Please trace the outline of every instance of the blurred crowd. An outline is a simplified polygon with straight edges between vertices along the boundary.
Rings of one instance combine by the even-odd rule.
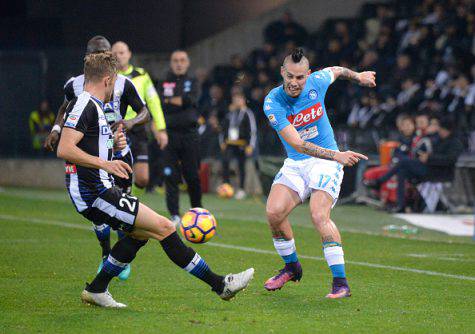
[[[203,89],[199,104],[206,122],[205,141],[215,143],[207,146],[204,154],[213,156],[219,153],[217,139],[234,93],[241,92],[246,95],[248,108],[253,111],[257,122],[259,147],[265,154],[276,154],[281,149],[268,125],[261,108],[264,96],[280,82],[280,67],[283,57],[297,46],[305,46],[312,70],[339,65],[358,70],[373,70],[377,72],[377,89],[362,88],[345,81],[337,81],[328,93],[326,101],[328,113],[336,129],[339,143],[359,146],[366,150],[376,150],[380,140],[396,132],[396,117],[401,114],[413,116],[421,112],[433,116],[448,118],[456,125],[455,132],[462,140],[465,149],[475,150],[475,61],[475,7],[471,1],[460,0],[438,1],[433,0],[409,1],[404,0],[378,4],[366,4],[356,19],[329,19],[317,32],[310,33],[292,17],[291,13],[285,13],[280,20],[270,23],[264,30],[265,44],[247,55],[232,55],[229,64],[217,66],[209,71],[203,69],[197,70],[197,77]]]

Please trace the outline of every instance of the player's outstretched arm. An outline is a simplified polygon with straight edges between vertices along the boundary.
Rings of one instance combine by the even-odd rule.
[[[62,105],[60,107],[57,114],[54,124],[53,128],[50,133],[45,140],[44,144],[44,148],[52,152],[54,151],[58,142],[60,133],[63,125],[64,123],[64,116],[67,106],[69,102],[68,101],[64,101]]]
[[[332,71],[335,79],[341,79],[353,81],[357,83],[362,86],[369,87],[376,87],[376,72],[372,71],[358,72],[353,71],[347,68],[338,66],[334,66],[327,68]]]
[[[150,118],[150,113],[147,107],[143,106],[134,118],[127,120],[123,120],[123,119],[114,123],[111,127],[111,128],[114,132],[121,123],[126,131],[127,131],[131,129],[135,126],[144,124],[150,121],[151,117]]]
[[[364,155],[356,152],[350,151],[341,152],[329,149],[323,148],[310,142],[302,140],[299,134],[293,125],[288,125],[283,129],[279,132],[283,139],[297,151],[308,155],[314,157],[323,159],[336,161],[346,166],[352,166],[359,162],[362,159],[367,160],[368,158]]]
[[[103,160],[97,156],[93,156],[80,149],[77,145],[84,135],[82,132],[67,127],[63,129],[63,133],[59,142],[57,153],[57,157],[78,165],[90,168],[102,169],[111,174],[117,175],[119,177],[128,179],[128,172],[132,173],[131,167],[126,163],[120,160],[108,161]]]

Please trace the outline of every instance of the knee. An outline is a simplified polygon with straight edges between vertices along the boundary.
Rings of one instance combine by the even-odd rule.
[[[329,221],[327,214],[324,212],[318,211],[315,211],[311,212],[311,217],[313,224],[317,226],[321,226],[327,223],[328,219]]]
[[[170,220],[164,217],[163,216],[160,223],[161,227],[161,234],[166,237],[175,232],[176,232],[176,227],[174,223]]]
[[[278,225],[286,218],[286,212],[280,208],[275,206],[267,206],[266,208],[266,212],[267,218],[269,225],[273,226]]]
[[[147,175],[143,175],[137,174],[139,175],[136,175],[134,183],[139,188],[144,188],[148,185],[149,181],[149,176]]]

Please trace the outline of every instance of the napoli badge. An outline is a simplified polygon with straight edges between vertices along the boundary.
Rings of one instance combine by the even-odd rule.
[[[309,99],[314,100],[316,99],[318,95],[317,94],[316,90],[313,89],[309,91],[308,96]]]

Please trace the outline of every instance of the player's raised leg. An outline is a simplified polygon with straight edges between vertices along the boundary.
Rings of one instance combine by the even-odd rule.
[[[321,236],[324,256],[332,273],[333,277],[332,291],[325,297],[334,299],[337,298],[349,297],[351,294],[346,277],[345,269],[344,256],[340,234],[336,226],[330,218],[330,213],[334,200],[327,192],[320,190],[313,190],[310,200],[310,208],[312,221],[315,227]]]
[[[224,300],[228,300],[234,297],[240,291],[245,288],[253,277],[254,269],[252,268],[240,273],[223,276],[215,274],[209,267],[204,259],[190,247],[186,246],[176,232],[175,225],[168,219],[158,214],[143,204],[140,204],[139,212],[135,226],[136,227],[132,235],[143,236],[148,236],[160,241],[162,248],[170,259],[175,264],[206,283]]]
[[[174,224],[169,220],[142,204],[135,202],[138,206],[134,227],[128,236],[118,242],[113,248],[101,271],[82,293],[82,300],[101,306],[109,306],[107,296],[111,296],[107,291],[108,286],[113,277],[118,275],[121,270],[134,259],[137,252],[149,238],[158,240],[167,255],[175,264],[206,283],[224,300],[229,300],[246,287],[253,276],[254,269],[252,268],[240,273],[223,276],[215,274],[209,267],[205,260],[191,248],[186,246],[177,234]],[[126,305],[114,302],[111,307],[124,307]],[[102,297],[100,301],[97,296]]]
[[[277,252],[282,258],[285,264],[283,269],[280,270],[278,274],[268,279],[265,283],[264,287],[268,290],[272,291],[282,288],[283,285],[289,281],[299,281],[302,276],[302,268],[297,255],[292,229],[288,219],[288,216],[295,207],[302,202],[297,192],[282,184],[274,184],[269,195],[266,208],[268,222],[272,235],[274,246]]]

